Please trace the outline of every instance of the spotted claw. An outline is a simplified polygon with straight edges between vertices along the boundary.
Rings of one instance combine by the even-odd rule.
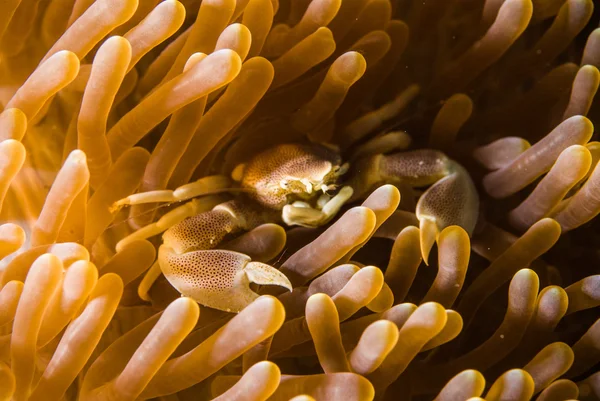
[[[158,259],[163,273],[172,286],[184,296],[188,296],[202,305],[229,312],[239,312],[260,296],[250,288],[250,282],[261,285],[277,285],[292,291],[292,285],[285,275],[275,268],[261,262],[252,262],[250,257],[244,254],[232,251],[222,250],[200,250],[179,254],[166,245],[162,245],[159,249]]]
[[[440,232],[448,226],[456,225],[461,227],[471,236],[476,224],[479,212],[479,200],[477,191],[470,177],[464,168],[455,162],[448,160],[448,175],[435,183],[421,195],[416,207],[416,215],[420,223],[420,241],[423,260],[427,263],[429,252],[438,238]]]
[[[423,187],[430,186],[421,196],[416,207],[416,215],[420,223],[420,241],[423,260],[427,263],[429,253],[437,239],[440,232],[445,228],[452,225],[460,226],[471,235],[475,227],[479,211],[479,201],[476,189],[470,177],[464,168],[439,151],[423,149],[386,155],[381,154],[358,160],[354,164],[354,168],[351,174],[350,186],[354,189],[355,199],[363,196],[371,191],[375,187],[385,183],[415,187]]]

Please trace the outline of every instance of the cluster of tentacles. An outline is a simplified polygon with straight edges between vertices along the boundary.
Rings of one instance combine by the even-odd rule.
[[[9,0],[0,2],[0,382],[0,400],[320,400],[530,400],[600,400],[600,285],[599,266],[600,144],[595,141],[593,124],[600,115],[595,95],[600,82],[600,31],[592,0],[72,0]],[[178,293],[163,279],[149,289],[150,304],[137,296],[141,278],[154,262],[160,237],[132,241],[115,251],[116,244],[139,227],[158,221],[175,206],[142,205],[116,211],[112,203],[139,191],[171,189],[208,174],[226,174],[264,148],[281,143],[310,141],[336,144],[350,163],[368,150],[438,148],[465,167],[478,187],[481,200],[480,219],[471,238],[458,226],[444,228],[426,266],[422,261],[419,224],[414,213],[420,189],[388,185],[377,188],[360,204],[349,205],[331,225],[316,229],[263,225],[222,245],[278,267],[294,284],[292,293],[258,287],[263,295],[236,315],[205,308]],[[237,195],[224,192],[197,199],[206,210]]]

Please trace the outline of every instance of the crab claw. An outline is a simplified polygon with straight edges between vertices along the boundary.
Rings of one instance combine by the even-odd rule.
[[[250,257],[244,254],[232,251],[220,250],[199,250],[178,254],[170,246],[162,245],[159,249],[158,259],[162,272],[173,287],[183,295],[192,298],[201,305],[229,312],[239,312],[260,296],[250,289],[250,282],[261,285],[277,285],[292,291],[292,285],[285,275],[278,270],[266,264],[258,262],[252,262]]]
[[[420,222],[420,241],[423,260],[427,263],[429,253],[439,234],[446,227],[452,225],[460,226],[471,235],[474,229],[479,212],[479,198],[475,187],[470,177],[464,168],[439,151],[426,149],[401,152],[388,155],[379,154],[355,161],[349,185],[354,189],[355,196],[353,200],[362,197],[375,187],[384,183],[409,185],[413,187],[423,187],[431,185],[420,198],[416,207],[416,215]]]
[[[420,222],[420,243],[423,260],[427,263],[430,251],[437,239],[440,232],[445,228],[452,225],[457,225],[461,227],[471,236],[476,224],[479,212],[479,200],[477,191],[469,175],[464,168],[455,162],[447,159],[448,175],[438,181],[423,193],[419,199],[416,208],[416,215]]]

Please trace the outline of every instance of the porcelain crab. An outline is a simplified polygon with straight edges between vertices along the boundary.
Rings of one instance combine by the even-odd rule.
[[[233,170],[232,177],[241,191],[234,199],[217,205],[209,210],[203,210],[201,199],[196,197],[229,185],[228,178],[221,176],[210,176],[176,189],[134,194],[115,203],[115,207],[153,202],[170,202],[192,200],[166,214],[158,221],[135,232],[121,241],[117,248],[134,239],[150,237],[164,231],[157,262],[144,277],[139,293],[144,298],[149,287],[162,272],[176,290],[203,305],[225,311],[238,312],[259,296],[250,289],[250,283],[278,285],[291,289],[290,281],[278,270],[270,265],[253,261],[246,254],[217,248],[226,237],[248,231],[266,223],[284,223],[289,226],[317,227],[328,223],[346,203],[359,199],[381,184],[400,184],[415,187],[429,187],[420,197],[416,207],[416,215],[420,223],[422,254],[426,258],[439,232],[449,225],[459,225],[471,234],[475,226],[479,207],[478,195],[471,179],[463,167],[438,150],[423,149],[384,154],[380,153],[364,152],[350,164],[342,162],[339,152],[332,145],[291,143],[278,145],[261,152]]]

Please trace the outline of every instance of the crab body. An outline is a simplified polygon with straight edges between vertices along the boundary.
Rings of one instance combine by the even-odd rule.
[[[335,150],[320,145],[284,144],[266,150],[252,159],[247,164],[238,166],[237,170],[241,173],[240,182],[241,187],[249,189],[248,195],[260,205],[281,211],[286,204],[290,204],[294,200],[310,200],[322,189],[325,193],[331,186],[335,187],[340,176],[346,171],[342,166],[340,155]]]
[[[172,285],[183,295],[191,297],[203,305],[222,310],[238,312],[259,296],[249,286],[250,282],[262,285],[279,285],[291,290],[290,281],[278,270],[264,263],[254,262],[246,255],[232,251],[217,249],[220,243],[230,236],[251,230],[265,223],[281,223],[311,227],[321,226],[329,222],[346,202],[363,197],[380,184],[407,184],[414,187],[430,186],[419,199],[415,213],[421,224],[421,245],[425,260],[441,229],[451,225],[460,225],[469,233],[473,232],[478,212],[478,199],[476,190],[469,176],[461,166],[438,151],[428,150],[366,155],[354,161],[351,170],[347,164],[343,164],[336,149],[321,145],[301,144],[283,144],[265,150],[233,171],[232,176],[239,184],[242,193],[234,199],[218,205],[210,210],[199,212],[193,201],[179,208],[185,211],[172,219],[141,230],[145,234],[155,234],[158,228],[166,228],[154,273],[149,275],[154,280],[158,267]],[[206,193],[206,178],[173,192],[185,193],[188,198]],[[144,203],[144,194],[136,194],[137,198],[121,201],[118,205]],[[141,237],[139,231],[122,241]],[[156,201],[149,192],[147,198]],[[143,288],[150,288],[147,281]]]

